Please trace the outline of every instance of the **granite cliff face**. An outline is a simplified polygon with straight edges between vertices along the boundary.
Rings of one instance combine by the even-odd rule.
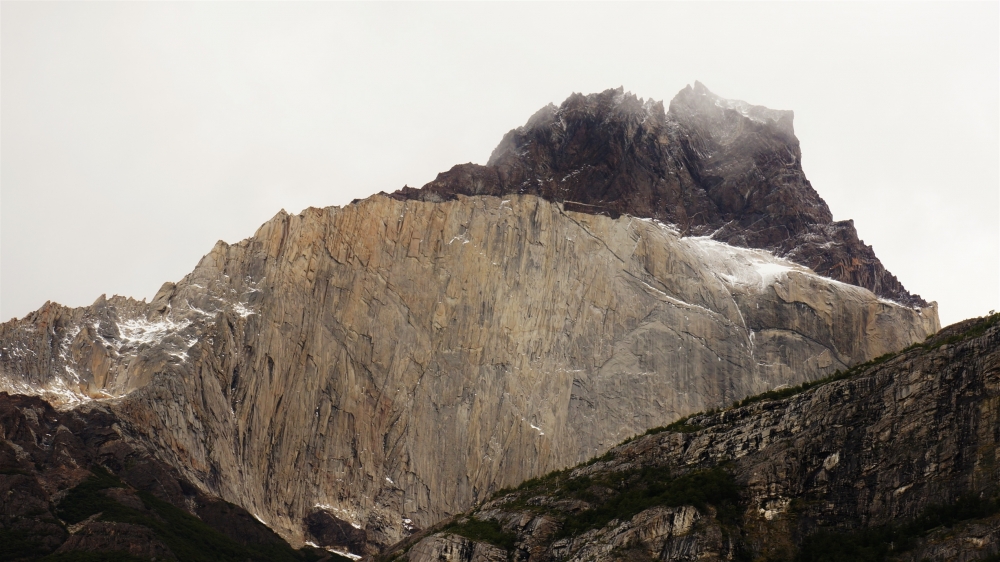
[[[1000,441],[1000,315],[954,325],[926,342],[897,355],[854,370],[849,376],[784,399],[763,399],[718,413],[702,414],[617,447],[597,461],[526,483],[516,490],[503,493],[434,533],[423,533],[391,550],[383,557],[416,562],[445,560],[479,562],[494,560],[554,561],[615,560],[896,560],[973,561],[1000,554],[1000,466],[997,462],[997,445]]]
[[[164,462],[202,490],[245,508],[297,546],[307,541],[366,554],[485,499],[496,490],[600,454],[623,439],[684,416],[774,388],[809,381],[921,341],[939,328],[935,304],[911,307],[877,295],[859,285],[835,281],[771,251],[724,243],[685,218],[675,226],[655,218],[574,211],[582,207],[541,194],[435,196],[432,186],[415,198],[377,195],[342,208],[309,209],[298,215],[278,214],[247,240],[231,245],[220,242],[183,281],[165,284],[149,304],[116,296],[76,310],[50,303],[23,319],[0,325],[0,391],[39,395],[65,407],[87,407],[97,400]],[[756,211],[756,222],[787,223],[795,230],[799,214],[823,218],[826,207],[812,189],[811,209],[766,219],[781,209],[780,198]],[[517,143],[510,134],[490,161],[501,162]],[[851,245],[849,238],[822,242],[831,256]],[[606,157],[596,148],[586,158],[600,168]],[[573,138],[595,135],[594,148],[608,139],[586,129]],[[734,146],[729,169],[742,164]]]
[[[554,201],[565,202],[567,209],[616,217],[622,214],[657,219],[677,225],[684,234],[705,235],[732,245],[769,250],[833,279],[867,288],[879,296],[913,306],[927,306],[918,295],[911,295],[882,265],[870,247],[860,242],[852,220],[833,222],[831,212],[803,174],[799,143],[793,132],[793,114],[718,97],[698,82],[677,94],[665,112],[662,102],[638,99],[621,88],[587,96],[574,94],[558,107],[550,104],[535,114],[524,126],[508,132],[485,166],[466,164],[456,166],[419,190],[406,187],[393,196],[437,201],[457,194],[480,195],[535,194]]]
[[[406,525],[425,526],[524,479],[585,460],[629,436],[688,414],[786,384],[798,384],[924,339],[937,328],[934,309],[918,311],[879,299],[864,289],[832,281],[769,254],[687,237],[657,222],[574,213],[534,196],[467,198],[437,204],[377,197],[340,209],[311,209],[298,216],[279,215],[242,244],[217,246],[185,280],[165,286],[150,305],[115,297],[75,311],[52,305],[2,329],[4,372],[23,392],[46,387],[106,400],[191,480],[254,513],[292,539],[307,540],[303,520],[318,510],[366,530],[365,541],[383,545],[402,537]]]

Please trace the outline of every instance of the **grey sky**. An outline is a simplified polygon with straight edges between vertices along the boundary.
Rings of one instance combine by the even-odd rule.
[[[150,298],[164,281],[180,279],[219,238],[233,243],[250,235],[281,208],[295,213],[307,206],[340,205],[382,190],[421,185],[458,162],[484,162],[503,135],[548,103],[621,85],[641,97],[668,100],[685,85],[699,79],[719,95],[794,112],[805,172],[838,219],[853,218],[860,235],[908,289],[938,303],[944,324],[1000,307],[1000,113],[1000,3],[668,4],[15,3],[2,2],[0,17],[0,321],[28,313],[50,299],[71,306],[87,305],[102,293]]]

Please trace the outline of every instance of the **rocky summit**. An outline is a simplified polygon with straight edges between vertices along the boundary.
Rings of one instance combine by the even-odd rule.
[[[565,204],[565,208],[580,212],[653,218],[676,225],[684,235],[705,236],[735,246],[765,249],[806,266],[824,276],[869,289],[878,296],[913,306],[927,306],[923,299],[906,291],[900,282],[883,267],[871,248],[860,241],[852,220],[833,222],[830,210],[803,174],[799,143],[793,132],[793,112],[773,110],[739,101],[719,98],[698,81],[677,94],[665,112],[663,102],[639,99],[621,88],[587,96],[574,94],[558,107],[550,104],[532,116],[524,126],[507,133],[485,166],[466,164],[456,166],[421,189],[403,188],[392,196],[433,201],[464,195],[533,194]]]
[[[89,307],[68,308],[51,302],[26,317],[0,325],[0,391],[42,397],[65,413],[100,411],[110,431],[138,447],[194,491],[183,497],[215,497],[253,515],[296,548],[309,543],[351,556],[370,556],[489,499],[498,491],[603,454],[626,438],[762,393],[814,382],[924,341],[940,329],[935,305],[907,293],[858,239],[851,223],[832,223],[829,210],[802,175],[790,114],[719,98],[697,83],[664,107],[615,90],[549,105],[504,138],[486,166],[459,165],[422,189],[379,194],[346,206],[279,214],[236,245],[219,242],[184,279],[164,284],[150,302],[102,296]],[[98,450],[73,462],[102,483],[118,477],[129,494],[145,490]],[[81,473],[50,485],[50,503],[91,477]],[[202,499],[174,502],[196,516]],[[123,522],[112,515],[92,515],[97,521]],[[0,520],[6,530],[22,519]],[[52,525],[66,525],[55,510]]]

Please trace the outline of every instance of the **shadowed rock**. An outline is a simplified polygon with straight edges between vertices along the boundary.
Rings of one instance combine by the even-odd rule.
[[[879,296],[912,306],[927,306],[924,300],[907,292],[900,282],[885,269],[872,250],[861,242],[851,220],[834,222],[830,210],[806,178],[802,170],[799,143],[793,132],[793,112],[778,111],[716,96],[698,81],[676,94],[665,113],[662,102],[639,99],[621,88],[590,95],[573,94],[558,107],[550,104],[533,115],[525,125],[506,134],[485,165],[459,164],[420,189],[404,188],[392,196],[437,201],[463,195],[533,194],[564,203],[569,210],[617,217],[622,214],[658,219],[678,226],[685,235],[707,235],[733,245],[770,250],[834,279],[866,288]]]

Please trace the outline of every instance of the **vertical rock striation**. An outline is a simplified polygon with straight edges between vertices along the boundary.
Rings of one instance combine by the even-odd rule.
[[[497,528],[494,537],[507,533],[506,548],[491,547],[510,559],[535,562],[617,560],[916,560],[953,561],[988,560],[1000,553],[1000,466],[997,462],[997,444],[1000,440],[1000,314],[953,325],[924,343],[875,364],[854,369],[853,375],[782,399],[762,399],[748,405],[691,417],[680,427],[669,427],[618,446],[602,458],[497,495],[450,527],[389,550],[384,558],[421,562],[433,560],[486,560],[469,555],[491,546],[455,535],[470,534],[470,518]],[[686,495],[662,493],[671,479],[687,478]],[[641,500],[612,501],[642,489]],[[440,544],[461,544],[462,549],[443,550]],[[727,493],[725,474],[733,485]],[[587,513],[606,514],[588,519]]]
[[[0,326],[0,363],[10,390],[50,389],[77,400],[103,399],[189,479],[254,513],[295,542],[331,534],[314,524],[324,518],[363,530],[367,545],[386,544],[485,498],[496,489],[586,459],[647,428],[776,387],[811,380],[923,339],[938,328],[935,308],[913,309],[882,299],[863,288],[830,280],[769,252],[730,246],[708,238],[683,237],[677,229],[654,220],[577,213],[527,194],[506,199],[484,196],[433,203],[376,196],[344,208],[308,209],[300,215],[279,214],[249,239],[234,245],[218,244],[183,281],[165,285],[150,304],[115,297],[78,310],[49,305],[23,319]]]

